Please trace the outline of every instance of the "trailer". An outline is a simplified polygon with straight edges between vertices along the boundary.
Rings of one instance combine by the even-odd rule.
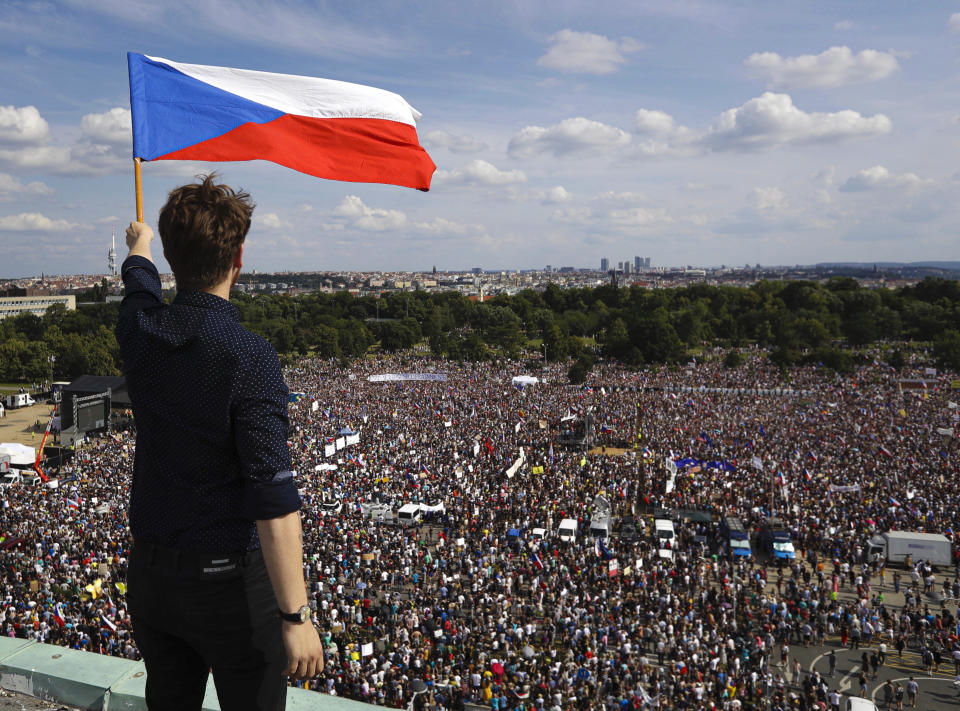
[[[898,563],[903,564],[909,558],[911,563],[926,561],[935,566],[949,566],[952,561],[952,554],[951,543],[944,535],[936,534],[902,531],[889,531],[873,536],[867,544],[872,554],[879,554],[889,563]]]
[[[8,394],[4,399],[4,403],[8,409],[18,409],[18,408],[31,406],[35,404],[35,402],[31,395],[24,393]]]

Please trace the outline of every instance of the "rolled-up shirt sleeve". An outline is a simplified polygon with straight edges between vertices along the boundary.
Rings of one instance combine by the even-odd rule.
[[[254,521],[274,518],[299,510],[301,503],[295,482],[287,440],[289,431],[288,410],[288,390],[284,382],[276,353],[266,344],[256,358],[244,368],[232,410],[234,440],[240,463],[243,490],[241,502],[241,516]]]

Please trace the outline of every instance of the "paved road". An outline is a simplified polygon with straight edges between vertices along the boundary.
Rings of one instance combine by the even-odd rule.
[[[939,672],[929,676],[923,673],[920,657],[916,651],[905,650],[901,659],[894,649],[892,654],[888,653],[886,663],[881,668],[876,679],[868,678],[867,696],[883,709],[883,685],[887,679],[901,683],[905,688],[909,678],[912,674],[919,685],[917,708],[923,711],[940,711],[960,708],[960,687],[954,685],[954,663],[942,664]],[[815,670],[819,671],[832,687],[847,695],[859,695],[858,679],[861,666],[861,654],[865,647],[855,650],[840,647],[838,642],[829,642],[823,647],[813,647],[791,646],[791,659],[796,658],[800,660],[804,676]],[[828,655],[831,648],[837,650],[837,667],[833,678],[828,677],[829,667]],[[909,703],[905,700],[905,708],[909,708]],[[795,683],[788,675],[788,681]]]

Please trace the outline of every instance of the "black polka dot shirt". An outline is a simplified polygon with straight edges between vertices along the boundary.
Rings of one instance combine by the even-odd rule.
[[[236,308],[222,298],[200,291],[179,291],[172,304],[163,304],[157,268],[149,259],[130,255],[121,266],[125,292],[117,327],[117,336],[137,428],[137,437],[129,519],[134,539],[186,550],[234,553],[259,547],[254,521],[285,515],[300,508],[288,446],[288,394],[275,350],[267,341],[240,326]]]

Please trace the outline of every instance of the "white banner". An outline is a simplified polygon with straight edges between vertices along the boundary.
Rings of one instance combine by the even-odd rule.
[[[346,446],[345,437],[338,437],[335,442],[336,450],[338,451],[342,449]]]
[[[330,457],[334,455],[336,451],[336,448],[334,444],[329,444],[324,447],[324,457]]]
[[[346,436],[345,443],[347,446],[359,443],[359,432],[354,434]]]
[[[954,434],[954,428],[937,428],[938,434],[945,436],[952,437]]]
[[[832,484],[828,487],[831,492],[844,493],[854,493],[860,491],[860,485],[836,485]]]
[[[419,381],[434,381],[445,382],[447,378],[446,374],[430,373],[402,373],[400,374],[390,373],[367,376],[368,382]]]
[[[319,406],[319,402],[315,400],[315,401],[312,402],[311,407],[312,412],[316,412],[318,410]]]

